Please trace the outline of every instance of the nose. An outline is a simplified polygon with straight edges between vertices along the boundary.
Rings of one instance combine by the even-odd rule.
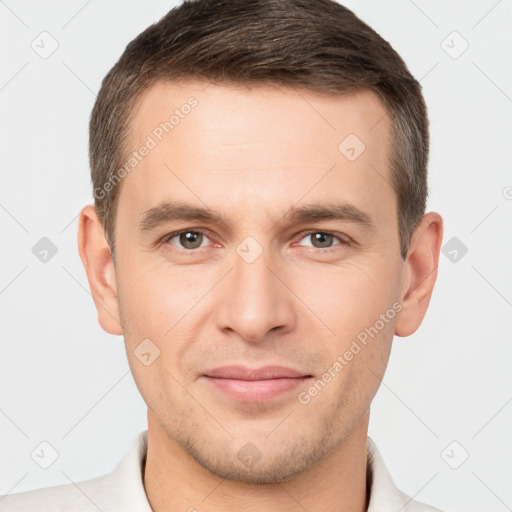
[[[235,254],[233,260],[233,268],[227,275],[222,284],[222,288],[218,290],[217,327],[224,332],[235,332],[247,342],[260,343],[269,339],[268,332],[273,331],[278,331],[283,334],[293,329],[297,320],[297,306],[294,294],[287,285],[288,272],[280,265],[276,265],[268,251],[264,250],[254,261],[246,258],[242,252]]]

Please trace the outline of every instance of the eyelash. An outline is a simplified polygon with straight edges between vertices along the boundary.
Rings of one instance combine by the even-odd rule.
[[[316,233],[319,233],[332,236],[338,239],[340,243],[331,247],[319,248],[311,247],[314,251],[325,252],[329,252],[336,249],[335,248],[349,245],[348,240],[344,240],[341,236],[331,231],[320,230],[316,229],[301,233],[301,240],[309,235]],[[170,240],[184,233],[192,233],[201,234],[206,237],[209,238],[206,232],[199,229],[185,229],[166,235],[162,240],[163,244],[170,244]],[[179,252],[192,254],[200,252],[204,248],[190,249],[184,249],[175,246]]]

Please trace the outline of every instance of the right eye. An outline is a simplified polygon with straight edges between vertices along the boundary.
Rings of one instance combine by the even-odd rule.
[[[180,243],[179,249],[186,252],[195,251],[198,249],[203,248],[202,242],[207,238],[205,234],[201,231],[193,230],[184,230],[172,233],[168,235],[163,239],[163,243],[164,243],[176,246]],[[176,243],[172,242],[176,238]]]

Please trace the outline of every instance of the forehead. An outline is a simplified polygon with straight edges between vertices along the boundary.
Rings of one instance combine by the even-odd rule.
[[[329,96],[308,91],[284,87],[264,86],[250,87],[188,81],[184,82],[157,82],[140,97],[132,117],[127,145],[126,161],[131,158],[133,166],[127,166],[118,203],[141,212],[166,200],[185,199],[190,202],[238,207],[248,210],[256,206],[268,212],[273,204],[288,207],[303,198],[335,197],[341,195],[351,203],[370,206],[377,196],[382,200],[394,202],[388,159],[391,132],[388,112],[375,93],[368,90]]]

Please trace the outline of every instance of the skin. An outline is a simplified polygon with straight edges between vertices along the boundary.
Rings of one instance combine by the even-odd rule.
[[[148,408],[148,448],[144,481],[150,505],[157,512],[194,509],[211,511],[363,511],[367,509],[366,444],[370,404],[384,375],[394,334],[407,337],[418,328],[426,312],[436,278],[443,223],[438,213],[426,213],[413,236],[406,261],[400,257],[396,195],[392,187],[388,159],[390,124],[385,108],[371,91],[362,91],[342,96],[322,96],[313,92],[267,86],[250,88],[189,82],[155,84],[139,98],[127,147],[132,151],[141,146],[152,131],[193,95],[199,104],[123,179],[117,213],[116,237],[117,257],[114,266],[102,226],[91,204],[82,210],[79,223],[79,248],[103,330],[124,337],[131,371]],[[261,403],[236,400],[217,390],[202,374],[213,368],[232,364],[256,368],[268,365],[288,366],[312,377],[293,389]],[[223,214],[226,224],[192,220],[170,221],[146,231],[139,228],[144,211],[172,199],[214,209]],[[395,303],[402,308],[332,380],[306,404],[298,402],[298,393],[306,391],[350,348],[357,335],[377,322]],[[285,215],[292,207],[332,201],[349,204],[368,215],[372,227],[345,218],[291,224]],[[367,146],[357,159],[350,162],[337,147],[352,132]],[[149,366],[143,365],[133,352],[143,339],[150,339],[161,353]],[[263,252],[250,264],[237,253],[237,247],[249,236],[256,240]],[[261,456],[254,464],[243,464],[237,453],[250,442]],[[164,238],[179,230],[203,232],[194,249],[181,237]],[[319,245],[313,234],[326,232],[336,235]]]

